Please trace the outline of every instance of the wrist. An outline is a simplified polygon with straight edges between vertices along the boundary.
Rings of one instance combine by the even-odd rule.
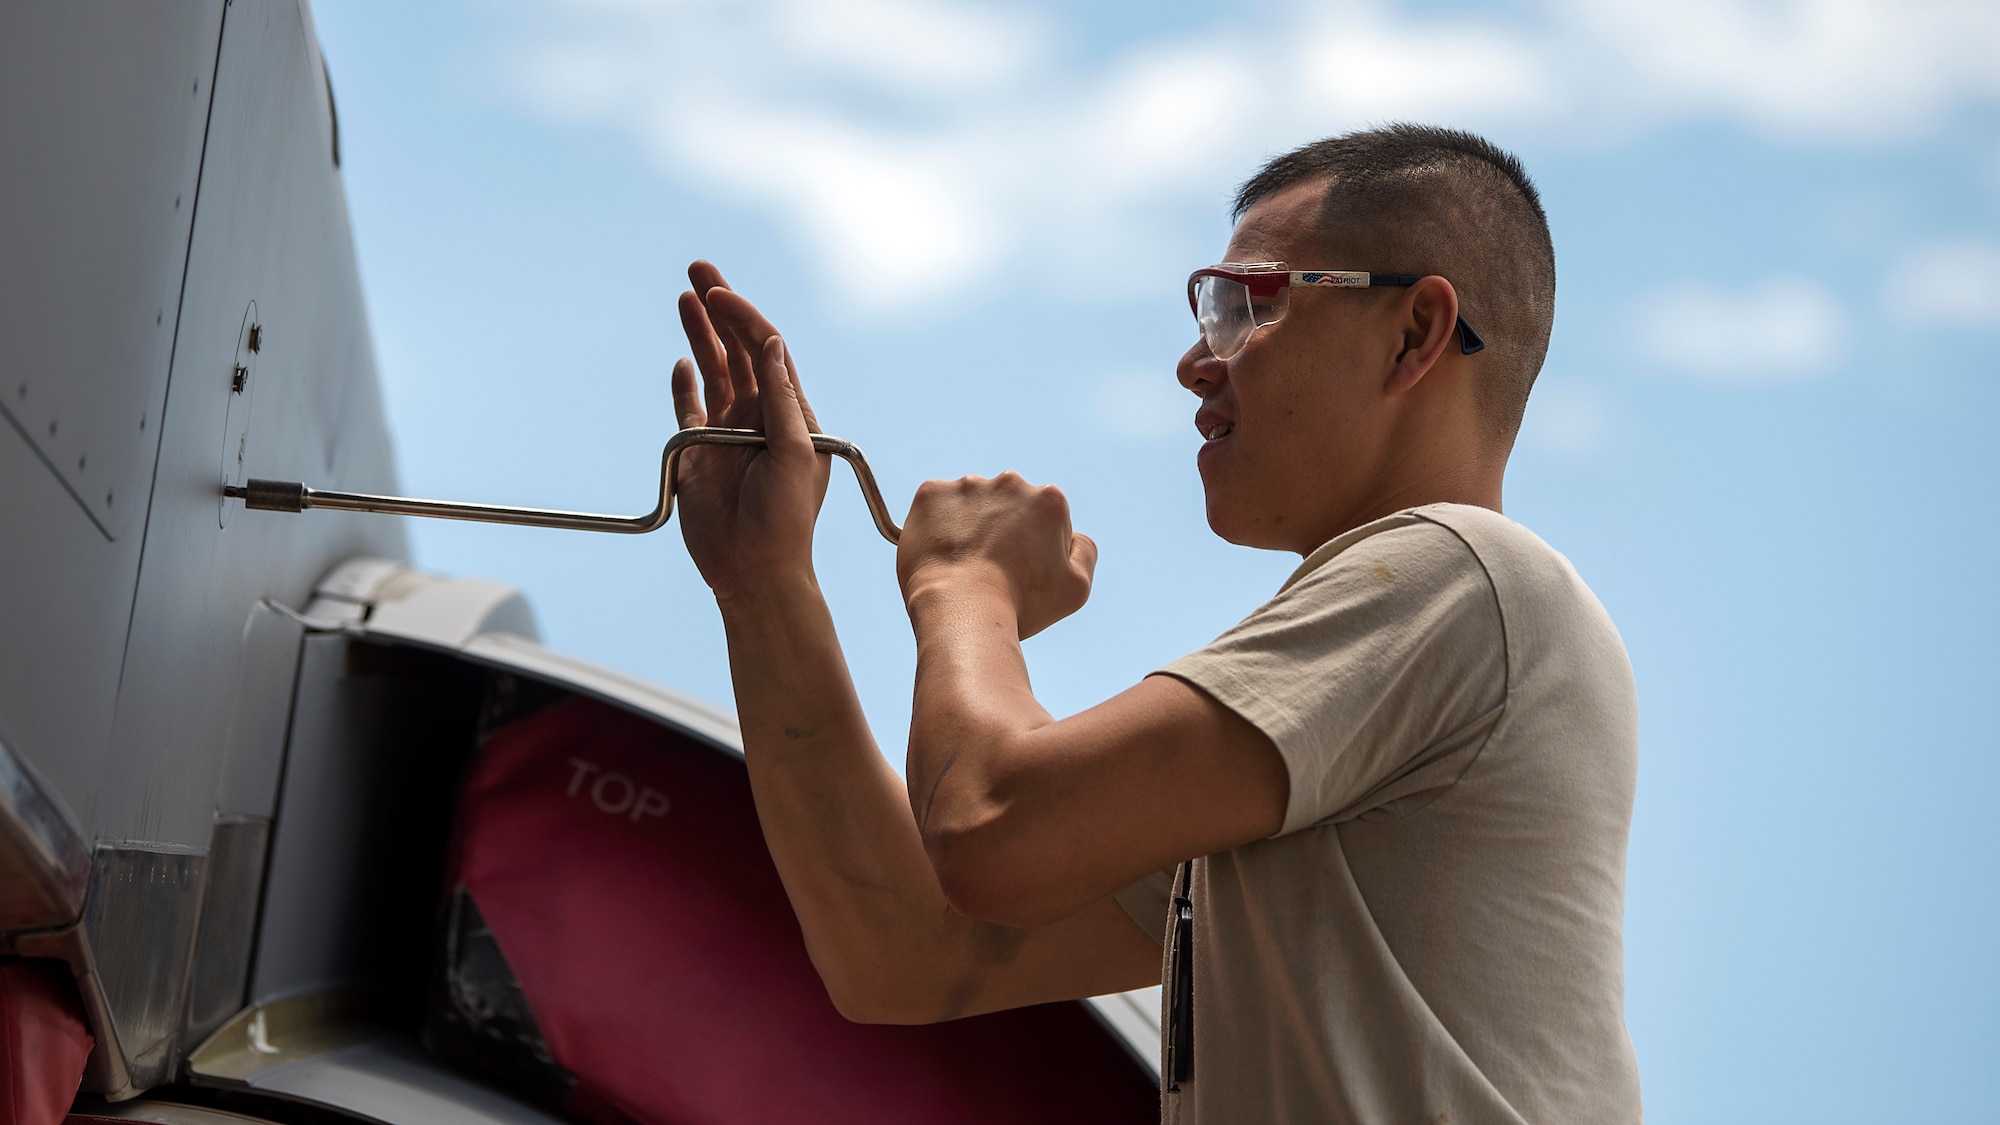
[[[812,567],[807,565],[774,565],[744,570],[732,576],[728,582],[711,586],[718,608],[725,620],[767,613],[794,604],[801,599],[820,601],[824,599]]]
[[[926,622],[974,616],[997,623],[1014,623],[1018,616],[1012,593],[1003,576],[996,572],[986,574],[976,567],[935,568],[905,584],[904,594],[907,609],[913,623],[921,633]]]

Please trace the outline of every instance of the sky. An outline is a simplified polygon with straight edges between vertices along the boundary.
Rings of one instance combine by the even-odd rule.
[[[1087,707],[1209,640],[1272,594],[1297,559],[1224,545],[1203,523],[1191,397],[1174,382],[1173,362],[1192,341],[1185,274],[1222,256],[1230,191],[1267,156],[1320,136],[1400,118],[1475,129],[1522,155],[1552,216],[1560,279],[1555,334],[1507,480],[1506,510],[1572,559],[1621,627],[1640,687],[1641,767],[1627,878],[1627,1010],[1652,1123],[1990,1121],[2000,1100],[2000,815],[2000,691],[2000,468],[1993,425],[2000,404],[2000,3],[1944,0],[1551,0],[1489,3],[1009,4],[945,0],[488,0],[424,4],[328,0],[314,12],[339,103],[345,183],[403,487],[413,495],[629,512],[650,508],[671,416],[666,373],[685,349],[673,308],[688,260],[709,257],[784,330],[822,424],[865,448],[898,512],[921,479],[1010,470],[1062,487],[1103,554],[1091,604],[1027,645],[1038,695],[1059,715]],[[674,530],[633,538],[420,521],[410,527],[421,567],[515,583],[533,600],[548,645],[725,704],[731,700],[718,617]],[[891,563],[851,484],[837,477],[820,524],[817,564],[878,741],[900,763],[915,658]]]

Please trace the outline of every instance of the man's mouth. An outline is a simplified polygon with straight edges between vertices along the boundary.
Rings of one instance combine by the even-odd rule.
[[[1233,430],[1233,423],[1223,422],[1212,426],[1203,434],[1206,441],[1216,441],[1229,435]]]

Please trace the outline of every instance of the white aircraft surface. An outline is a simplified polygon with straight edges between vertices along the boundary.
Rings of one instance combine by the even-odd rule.
[[[400,517],[358,510],[285,515],[244,503],[253,478],[363,495],[394,494],[396,481],[342,186],[337,108],[305,0],[10,0],[0,7],[0,566],[0,952],[76,988],[47,1018],[77,1020],[90,1038],[70,1122],[444,1122],[1118,1119],[1157,1114],[1157,1013],[1139,993],[908,1030],[826,1023],[830,1004],[798,981],[802,945],[749,811],[735,719],[689,697],[543,649],[526,596],[501,584],[414,571]],[[568,858],[581,833],[655,831],[663,837],[589,836],[652,873],[611,901],[587,898],[605,867]],[[505,755],[563,771],[550,791],[506,788]],[[645,923],[642,956],[618,928]]]

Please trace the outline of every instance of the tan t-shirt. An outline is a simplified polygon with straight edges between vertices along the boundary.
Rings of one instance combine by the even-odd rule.
[[[1526,529],[1485,508],[1441,504],[1401,512],[1342,535],[1310,555],[1273,599],[1209,646],[1162,669],[1200,688],[1266,732],[1287,762],[1292,792],[1279,835],[1195,862],[1194,1079],[1162,1097],[1165,1121],[1193,1123],[1627,1123],[1641,1120],[1638,1071],[1624,1022],[1621,931],[1625,858],[1636,766],[1636,704],[1629,661],[1611,619],[1565,559]],[[1164,935],[1171,870],[1120,892],[1119,901],[1148,931]]]

